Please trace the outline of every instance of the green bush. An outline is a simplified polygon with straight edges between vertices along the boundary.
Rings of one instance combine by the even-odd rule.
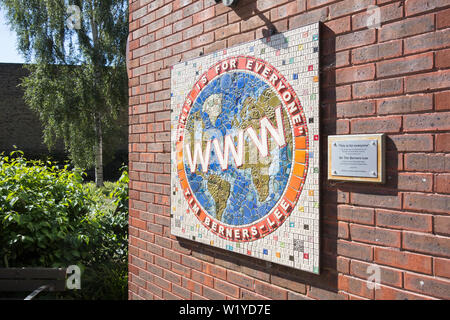
[[[49,267],[65,267],[76,264],[82,269],[81,281],[82,289],[77,292],[66,294],[67,297],[83,299],[126,299],[127,293],[126,283],[127,271],[128,182],[127,170],[123,170],[122,177],[115,183],[111,183],[108,188],[109,195],[105,195],[104,191],[83,183],[83,172],[78,169],[69,169],[69,165],[59,167],[55,163],[27,160],[20,151],[16,151],[9,156],[0,155],[0,258],[0,267],[26,267],[30,266]]]

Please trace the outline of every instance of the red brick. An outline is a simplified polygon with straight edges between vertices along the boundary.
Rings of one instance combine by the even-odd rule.
[[[184,7],[187,5],[192,3],[194,1],[192,0],[176,0],[174,1],[173,2],[173,9],[174,11]]]
[[[203,287],[203,296],[211,300],[224,300],[226,299],[226,295],[214,289],[207,287]]]
[[[336,259],[336,271],[340,272],[341,273],[349,274],[350,267],[350,263],[351,259],[350,259],[343,257],[338,256]]]
[[[239,298],[240,294],[240,291],[238,286],[234,285],[216,278],[215,280],[214,278],[214,288],[219,291],[224,293],[232,297]]]
[[[359,99],[385,96],[399,94],[403,93],[403,83],[402,79],[396,78],[398,79],[388,79],[373,81],[364,82],[360,83],[353,84],[353,96],[355,99]]]
[[[435,275],[441,277],[449,278],[450,280],[450,260],[448,259],[438,258],[434,258],[434,267]]]
[[[441,235],[443,235],[450,236],[450,216],[434,216],[433,219],[433,223],[434,233]]]
[[[433,179],[432,174],[418,173],[408,173],[398,173],[397,186],[398,190],[410,191],[414,191],[431,192],[433,187]]]
[[[402,245],[404,249],[423,253],[428,254],[442,256],[446,257],[450,257],[450,238],[427,234],[421,233],[406,232],[406,230],[403,234],[403,241]]]
[[[171,291],[172,286],[170,282],[164,279],[157,276],[153,276],[153,280],[152,282],[156,284],[158,286],[167,291]]]
[[[337,232],[338,238],[345,239],[349,239],[350,234],[349,229],[348,223],[338,221]],[[324,232],[328,234],[330,233],[328,232]]]
[[[195,47],[203,46],[210,43],[214,41],[214,32],[210,32],[210,33],[203,34],[193,38],[192,41],[192,46]]]
[[[405,39],[404,42],[404,46],[405,54],[417,53],[430,50],[434,50],[447,47],[450,45],[450,29],[445,29],[440,31],[432,32],[417,36]]]
[[[172,3],[170,3],[162,7],[155,11],[155,16],[160,18],[165,16],[172,12],[173,8],[172,7]]]
[[[335,102],[346,101],[351,100],[351,90],[352,86],[350,85],[346,85],[344,86],[334,87],[327,89],[321,89],[321,98],[323,102]]]
[[[404,151],[408,152],[415,151],[433,151],[433,136],[430,134],[402,134],[398,135],[389,135],[389,137],[393,143],[392,149],[393,148],[397,151],[404,152]],[[388,145],[388,151],[392,148]]]
[[[376,64],[377,72],[377,78],[402,75],[403,74],[413,73],[421,71],[427,71],[432,69],[434,64],[433,59],[433,54],[432,52],[426,53],[412,56],[379,62]]]
[[[165,300],[182,300],[182,298],[176,295],[171,293],[172,292],[164,291],[163,290],[163,294],[162,298]]]
[[[259,269],[261,268],[256,268],[256,269],[249,266],[241,266],[240,271],[241,271],[251,277],[257,279],[268,282],[270,279],[270,273],[264,270]],[[231,265],[232,268],[235,266]]]
[[[227,278],[227,270],[224,268],[211,264],[204,263],[203,271],[208,274],[214,277],[224,280]]]
[[[335,68],[345,67],[346,66],[350,65],[350,50],[347,51],[342,51],[338,53],[325,56],[321,57],[323,66],[322,67],[324,71],[331,70]]]
[[[208,32],[216,29],[222,27],[227,30],[228,26],[227,27],[228,22],[227,15],[225,14],[220,16],[219,16],[204,22],[203,24],[204,28],[204,32]]]
[[[201,294],[202,292],[202,287],[200,284],[190,280],[183,277],[182,280],[182,286],[188,290],[193,294],[194,293]]]
[[[288,0],[280,0],[276,1],[272,0],[260,0],[256,2],[256,9],[259,11],[263,11],[267,10],[272,9],[272,8],[285,3],[290,1]]]
[[[189,290],[175,284],[172,284],[172,292],[176,295],[186,300],[190,300],[191,298],[191,293]]]
[[[247,42],[255,39],[255,33],[254,31],[250,31],[248,32],[239,34],[231,37],[227,39],[228,47],[231,47],[241,43]]]
[[[442,213],[449,213],[450,203],[450,196],[446,195],[425,194],[419,193],[406,193],[404,200],[404,208],[413,210],[429,212]]]
[[[308,292],[308,296],[315,299],[328,300],[346,300],[345,296],[336,292],[334,292],[331,290],[327,290],[320,288],[312,286],[311,285]]]
[[[448,0],[430,0],[426,1],[420,0],[407,0],[405,4],[405,11],[407,16],[410,16],[426,12],[442,7],[449,5],[450,5],[450,1]]]
[[[372,208],[368,208],[354,207],[346,205],[339,205],[337,212],[339,221],[340,220],[365,224],[372,225],[374,224],[374,214],[375,210]]]
[[[439,111],[442,110],[450,110],[450,91],[445,91],[441,92],[435,93],[435,109]]]
[[[156,285],[149,282],[148,281],[144,287],[152,293],[157,296],[162,297],[163,297],[164,292],[161,288]]]
[[[450,299],[450,281],[445,281],[430,277],[415,274],[405,273],[405,289],[406,289],[423,294],[447,300]]]
[[[436,25],[438,29],[440,29],[445,28],[450,26],[450,9],[449,9],[438,12],[436,15]]]
[[[241,33],[240,32],[240,25],[239,23],[235,23],[230,25],[229,25],[225,28],[221,28],[215,31],[215,36],[216,40],[227,38],[233,35]]]
[[[380,283],[385,284],[392,285],[398,287],[402,287],[402,272],[396,269],[384,267],[355,260],[351,260],[350,274],[357,277],[361,278],[367,281],[373,274],[372,268],[376,267],[379,271],[380,279]],[[374,284],[372,281],[372,285]]]
[[[362,118],[352,119],[350,122],[351,129],[351,133],[374,133],[378,132],[383,133],[395,133],[400,131],[402,120],[400,116],[385,116],[387,117],[367,118]]]
[[[291,300],[312,300],[312,299],[307,297],[307,296],[300,294],[292,292],[288,292],[288,298],[286,299]]]
[[[338,278],[338,288],[343,291],[354,294],[358,296],[367,298],[372,299],[374,298],[374,289],[369,289],[366,281],[340,274]]]
[[[412,95],[396,97],[391,97],[377,100],[377,114],[383,115],[384,114],[393,114],[410,113],[414,112],[432,110],[433,108],[433,98],[431,94],[425,95],[417,94],[419,95]]]
[[[436,52],[436,67],[439,68],[446,68],[450,67],[450,49],[445,49],[447,50],[443,50]]]
[[[445,130],[450,130],[450,112],[442,112],[440,113],[435,113],[415,115],[405,115],[403,123],[404,129],[406,131],[422,131]]]
[[[270,284],[257,280],[255,280],[255,292],[257,293],[275,300],[286,300],[287,298],[287,292],[286,290]]]
[[[380,13],[380,23],[386,24],[391,21],[399,19],[403,17],[403,7],[397,3],[393,3],[391,4],[379,7]],[[373,14],[373,10],[367,10],[352,16],[352,29],[355,30],[364,28],[368,28],[370,22],[367,19]]]
[[[350,229],[351,240],[355,241],[369,243],[385,246],[394,247],[401,247],[401,232],[397,231],[380,228],[376,228],[368,226],[352,225],[351,224]]]
[[[347,257],[367,261],[372,261],[373,257],[372,246],[342,240],[338,240],[337,249],[337,254]]]
[[[334,19],[335,18],[359,11],[365,10],[367,9],[369,5],[373,5],[375,4],[375,0],[345,0],[330,5],[329,8],[330,14],[330,18]]]
[[[371,45],[358,48],[352,50],[352,63],[358,64],[376,61],[402,56],[402,50],[403,46],[401,40],[395,40],[393,41]]]
[[[376,34],[374,29],[368,29],[370,30],[365,30],[354,32],[348,34],[336,36],[336,51],[346,50],[347,49],[365,46],[372,44],[376,42]]]
[[[204,47],[204,53],[207,54],[225,49],[227,46],[227,40],[219,40],[221,41],[216,41],[213,43]]]
[[[380,42],[407,37],[427,32],[434,31],[434,15],[430,15],[422,16],[411,18],[388,24],[383,26],[379,31],[378,37]]]
[[[241,289],[240,301],[241,300],[269,300],[268,298],[251,291],[243,289]]]
[[[192,280],[193,280],[202,284],[208,286],[212,288],[214,285],[214,278],[201,272],[195,271],[197,270],[192,270]]]
[[[194,14],[202,10],[203,8],[203,1],[195,1],[190,5],[188,6],[183,9],[183,17],[186,17]]]
[[[267,13],[263,15],[257,15],[250,18],[241,22],[241,32],[246,32],[250,30],[258,28],[266,25],[266,22],[269,18],[270,15],[271,14]]]
[[[377,263],[397,268],[409,270],[418,272],[423,273],[432,274],[432,261],[431,257],[423,255],[386,248],[376,247],[374,250],[374,261]]]
[[[214,6],[211,7],[207,8],[193,15],[193,24],[198,24],[215,16],[215,10]]]
[[[336,116],[339,118],[346,118],[362,116],[366,116],[375,114],[375,101],[352,101],[348,102],[336,103]]]
[[[191,269],[180,264],[173,262],[172,261],[172,266],[171,270],[176,273],[182,276],[190,278],[191,276]],[[197,272],[194,270],[192,270],[192,279],[193,277],[194,272]]]
[[[412,92],[421,92],[430,90],[446,88],[450,87],[450,70],[444,70],[440,71],[424,74],[409,76],[405,78],[405,90],[407,93]]]
[[[335,1],[336,0],[307,0],[307,8],[310,9],[325,5]]]
[[[277,275],[273,274],[271,276],[271,283],[274,285],[291,290],[297,293],[306,294],[306,286],[301,279],[295,277],[291,275],[285,274],[281,274]]]
[[[160,29],[155,32],[155,39],[157,40],[168,36],[172,34],[172,25],[169,25]],[[182,28],[183,27],[178,27],[178,30],[181,30]],[[175,29],[174,32],[176,32]]]
[[[410,292],[381,285],[378,290],[375,290],[375,299],[378,300],[419,300],[430,299],[425,296],[421,295],[414,294]]]
[[[367,80],[372,80],[375,76],[375,68],[373,64],[358,66],[347,68],[340,69],[336,70],[336,84],[342,84],[354,82],[359,82]]]
[[[344,17],[337,19],[325,22],[324,24],[336,35],[341,34],[347,32],[351,30],[351,20],[350,16],[346,16],[348,17]]]
[[[325,8],[321,8],[314,10],[305,12],[305,13],[289,18],[289,26],[292,30],[293,29],[306,25],[320,21],[326,21],[328,16],[328,8],[324,7]]]
[[[443,154],[435,154],[415,153],[405,154],[405,170],[410,171],[440,172],[448,172],[450,169],[450,156]]]
[[[254,280],[253,278],[231,270],[227,270],[227,281],[245,288],[252,290],[254,289]]]
[[[396,211],[377,209],[376,212],[376,216],[377,226],[385,227],[389,228],[414,231],[431,232],[432,230],[432,216],[424,214],[418,214]]]
[[[298,13],[303,12],[305,11],[306,3],[307,2],[303,0],[301,1],[293,1],[279,7],[273,8],[271,11],[271,21],[275,21],[289,17]]]
[[[450,194],[450,174],[438,174],[440,175],[436,175],[435,186],[435,192],[441,193],[445,193]]]
[[[401,194],[392,195],[387,192],[387,194],[370,192],[366,193],[361,193],[351,192],[351,203],[358,206],[375,207],[389,208],[400,209],[401,207],[402,198]]]
[[[173,34],[163,39],[164,41],[164,47],[168,47],[174,44],[181,42],[183,39],[182,33],[180,30],[180,32]]]

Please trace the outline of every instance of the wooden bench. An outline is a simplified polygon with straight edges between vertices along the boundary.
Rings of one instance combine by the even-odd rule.
[[[65,291],[66,285],[66,269],[60,268],[0,268],[0,292],[28,292],[33,291],[23,300],[31,300],[41,292],[46,290],[53,292],[58,292]]]

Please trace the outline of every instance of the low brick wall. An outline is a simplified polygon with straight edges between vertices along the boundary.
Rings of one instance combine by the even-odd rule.
[[[22,78],[28,76],[28,71],[25,69],[23,64],[4,63],[0,63],[0,152],[4,151],[7,153],[14,150],[14,144],[19,149],[24,151],[26,156],[36,156],[49,154],[49,150],[43,142],[42,126],[38,116],[25,103],[23,99],[24,94],[23,89],[19,86]],[[64,158],[64,147],[60,142],[51,153],[58,158]]]
[[[130,59],[129,158],[130,164],[129,299],[450,299],[450,291],[450,96],[450,2],[441,0],[422,1],[348,0],[240,0],[236,9],[230,9],[212,0],[152,0],[130,0]],[[323,22],[321,33],[321,122],[322,142],[331,134],[387,133],[387,182],[383,185],[330,182],[324,174],[321,180],[321,275],[314,275],[170,236],[170,67],[178,62],[266,36],[273,27],[281,32],[319,21]],[[369,5],[378,5],[381,15],[381,28],[366,28]],[[366,286],[372,265],[380,272],[381,280],[379,287]],[[322,172],[326,172],[328,161],[322,160]],[[323,155],[327,152],[324,142]]]

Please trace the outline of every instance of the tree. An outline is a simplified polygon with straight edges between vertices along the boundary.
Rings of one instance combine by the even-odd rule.
[[[90,168],[95,165],[95,179],[98,186],[103,185],[103,154],[111,153],[117,145],[120,124],[118,120],[121,113],[126,112],[128,103],[126,60],[126,44],[128,33],[128,0],[0,0],[1,5],[5,10],[9,25],[18,35],[18,48],[25,58],[30,75],[22,80],[22,85],[25,90],[25,100],[32,110],[37,112],[44,127],[44,140],[50,149],[58,139],[62,138],[70,157],[75,165],[84,168]]]

